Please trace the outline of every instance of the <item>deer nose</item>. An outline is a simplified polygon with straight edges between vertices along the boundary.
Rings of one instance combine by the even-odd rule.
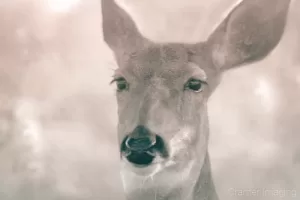
[[[126,147],[130,150],[132,151],[141,152],[145,152],[152,148],[156,143],[156,135],[151,133],[145,126],[137,126],[134,130],[127,138],[125,142]]]

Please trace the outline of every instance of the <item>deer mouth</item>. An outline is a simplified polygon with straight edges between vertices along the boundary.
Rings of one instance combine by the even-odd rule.
[[[131,151],[126,157],[127,160],[131,163],[137,166],[138,167],[145,167],[153,163],[154,157],[155,159],[155,154],[152,152],[137,152]]]
[[[151,141],[147,141],[144,139],[138,139],[134,141],[130,141],[128,136],[124,138],[123,142],[122,142],[120,151],[121,153],[121,158],[125,158],[127,161],[136,167],[141,168],[149,166],[155,163],[154,162],[154,161],[157,156],[164,158],[168,157],[168,153],[166,147],[166,146],[163,140],[160,136],[156,135],[155,138],[155,142]]]

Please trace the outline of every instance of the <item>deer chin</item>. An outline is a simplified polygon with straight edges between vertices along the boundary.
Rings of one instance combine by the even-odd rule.
[[[125,192],[129,196],[136,193],[140,193],[140,191],[163,191],[162,195],[167,194],[179,188],[182,188],[188,185],[192,187],[192,186],[196,181],[200,173],[198,160],[196,158],[192,160],[186,161],[174,160],[170,158],[164,159],[165,158],[156,157],[151,165],[144,167],[140,168],[133,165],[125,159],[122,162],[121,173],[120,173],[124,188]],[[143,200],[143,196],[138,198]]]
[[[121,159],[121,165],[122,171],[128,174],[128,173],[136,176],[143,177],[153,177],[160,174],[165,174],[164,172],[170,173],[175,172],[190,171],[191,167],[194,165],[196,160],[199,160],[194,153],[190,153],[189,158],[190,159],[185,159],[187,155],[183,152],[182,152],[170,157],[166,158],[161,156],[159,153],[156,153],[155,156],[150,164],[146,165],[141,165],[130,162],[124,154]],[[197,166],[203,162],[199,162]]]

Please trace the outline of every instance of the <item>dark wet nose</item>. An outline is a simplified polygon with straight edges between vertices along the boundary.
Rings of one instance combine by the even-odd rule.
[[[126,147],[131,151],[140,152],[145,152],[151,149],[156,143],[156,135],[152,134],[145,126],[137,126],[134,130],[127,138],[125,142]]]
[[[125,157],[128,161],[136,166],[142,167],[146,167],[153,163],[154,160],[157,155],[161,156],[163,158],[167,158],[168,156],[168,152],[166,148],[166,146],[163,140],[159,135],[155,134],[154,134],[148,129],[144,126],[137,126],[132,132],[125,137],[121,144],[121,157]]]

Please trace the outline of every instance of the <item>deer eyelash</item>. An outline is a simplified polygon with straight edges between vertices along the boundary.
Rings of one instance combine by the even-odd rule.
[[[121,81],[126,79],[122,77],[114,77],[112,81],[109,83],[111,84],[117,81]]]

